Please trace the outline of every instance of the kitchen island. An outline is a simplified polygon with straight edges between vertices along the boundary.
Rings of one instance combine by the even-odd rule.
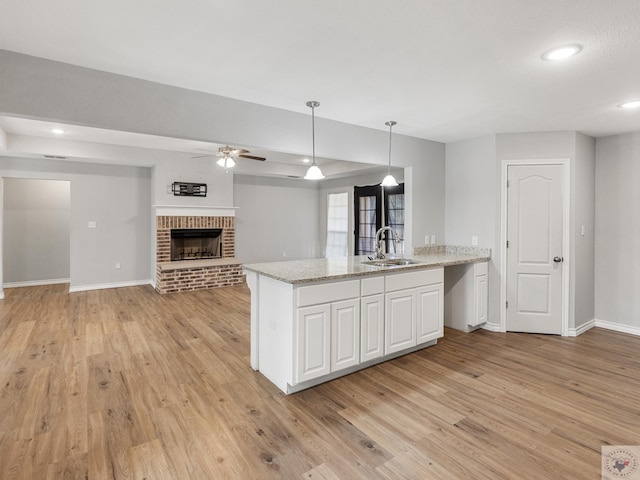
[[[292,393],[416,350],[435,344],[443,335],[445,300],[444,267],[457,266],[472,288],[456,288],[451,295],[475,298],[455,299],[454,303],[473,304],[469,318],[461,320],[474,328],[486,319],[487,267],[490,250],[464,247],[423,247],[414,251],[417,255],[381,262],[372,261],[364,256],[265,263],[244,265],[251,294],[251,365],[286,393]]]

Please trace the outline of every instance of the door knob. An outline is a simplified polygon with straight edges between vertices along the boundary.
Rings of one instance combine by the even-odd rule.
[[[563,257],[561,257],[555,256],[553,259],[554,262],[557,263],[563,262]]]

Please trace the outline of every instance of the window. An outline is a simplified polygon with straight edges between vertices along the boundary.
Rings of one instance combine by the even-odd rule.
[[[404,184],[393,187],[384,187],[384,199],[386,224],[390,226],[398,235],[401,241],[404,242]],[[387,241],[386,250],[388,252],[394,251],[397,246],[393,244],[391,236],[386,236]],[[395,253],[403,253],[399,251]]]
[[[325,257],[327,258],[343,256],[347,256],[348,248],[348,192],[340,193],[328,194],[327,217],[327,231],[326,250]]]
[[[379,185],[360,187],[354,187],[355,211],[355,255],[373,255],[375,251],[375,236],[378,229],[385,225],[392,227],[402,242],[404,238],[404,183],[394,187],[383,187]],[[391,236],[385,234],[387,252],[395,252],[396,246]]]
[[[375,185],[376,186],[354,187],[355,210],[354,211],[355,224],[356,228],[355,233],[355,247],[354,251],[355,255],[370,255],[374,254],[375,248],[374,244],[376,231],[381,227],[381,207],[382,203],[381,186]]]

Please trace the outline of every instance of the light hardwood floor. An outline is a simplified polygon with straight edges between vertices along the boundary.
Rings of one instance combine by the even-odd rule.
[[[246,286],[161,296],[147,286],[67,294],[66,284],[5,290],[6,298],[0,302],[0,479],[315,479],[600,479],[601,445],[640,445],[640,338],[595,328],[577,338],[479,331],[469,335],[449,330],[438,345],[287,397],[249,366],[249,292]]]

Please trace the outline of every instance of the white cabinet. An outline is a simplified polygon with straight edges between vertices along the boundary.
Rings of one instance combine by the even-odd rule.
[[[386,293],[385,298],[386,305],[385,314],[385,355],[407,349],[416,345],[416,289],[409,289],[388,293]]]
[[[297,313],[295,327],[294,359],[296,367],[294,371],[294,383],[301,383],[358,364],[360,359],[360,280],[352,280],[300,287],[297,290]]]
[[[360,361],[365,362],[384,356],[384,320],[385,316],[384,307],[384,291],[385,281],[384,276],[375,276],[361,279],[361,328],[360,351]]]
[[[417,336],[416,340],[417,344],[425,343],[443,337],[444,333],[444,287],[442,282],[423,287],[417,288]]]
[[[474,272],[474,290],[473,294],[474,298],[474,312],[473,321],[470,325],[477,326],[487,322],[488,308],[488,273],[487,262],[483,262],[483,263],[475,265]]]
[[[464,331],[470,331],[487,322],[488,286],[488,262],[478,262],[478,263],[459,265],[448,267],[445,272],[445,304],[444,308],[445,314],[445,326]]]
[[[360,343],[361,351],[361,362],[372,360],[384,355],[384,294],[379,294],[366,296],[361,299],[361,339]]]
[[[331,361],[331,372],[333,372],[356,365],[360,362],[360,303],[359,299],[348,300],[331,304],[331,343],[330,347]]]
[[[329,303],[298,309],[296,322],[297,332],[295,355],[297,362],[297,367],[295,376],[298,383],[313,379],[331,372],[330,349],[330,330],[331,324],[330,319],[331,309]]]
[[[439,338],[443,336],[443,311],[444,307],[443,282],[443,268],[390,275],[386,276],[385,313],[385,354],[397,352]]]

